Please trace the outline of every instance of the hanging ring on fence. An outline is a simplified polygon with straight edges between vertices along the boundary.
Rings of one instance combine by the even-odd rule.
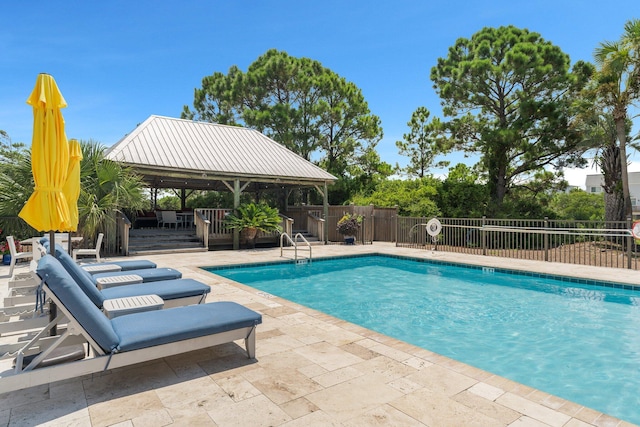
[[[439,235],[442,229],[442,226],[440,222],[437,218],[432,218],[432,219],[428,221],[426,228],[427,228],[427,232],[430,236],[435,237]]]
[[[635,239],[640,239],[640,221],[637,221],[633,223],[632,230],[631,229],[632,234]]]

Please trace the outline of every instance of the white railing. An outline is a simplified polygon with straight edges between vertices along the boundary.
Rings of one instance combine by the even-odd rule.
[[[200,210],[199,208],[194,211],[194,220],[196,227],[196,234],[199,240],[203,242],[203,247],[208,250],[209,246],[209,230],[211,222]]]
[[[282,232],[291,235],[293,234],[293,229],[294,219],[288,217],[284,215],[280,214],[280,216],[282,220],[281,224],[282,228]]]
[[[233,235],[233,231],[227,228],[225,224],[225,217],[232,212],[232,209],[208,208],[197,208],[195,211],[201,214],[203,218],[209,222],[209,226],[208,233],[215,238],[216,236],[221,237],[230,237]],[[197,222],[196,227],[197,229]]]
[[[227,242],[233,241],[233,230],[227,227],[225,221],[226,216],[233,211],[232,209],[212,208],[195,208],[196,224],[196,234],[202,239],[207,238],[207,248],[209,239]],[[292,235],[293,224],[294,220],[283,215],[280,215],[281,219],[281,226],[283,231]],[[272,238],[276,243],[281,231],[275,230],[270,232],[259,232],[258,237],[267,238]]]
[[[317,237],[324,241],[324,234],[325,220],[315,214],[309,213],[307,223],[307,230],[311,236]]]

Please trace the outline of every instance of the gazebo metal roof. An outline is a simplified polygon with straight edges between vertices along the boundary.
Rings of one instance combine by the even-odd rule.
[[[238,179],[258,185],[262,188],[285,186],[322,186],[333,183],[337,178],[259,132],[252,129],[152,115],[122,139],[107,150],[106,157],[132,168],[150,185],[156,188],[219,190],[226,189],[224,182]]]

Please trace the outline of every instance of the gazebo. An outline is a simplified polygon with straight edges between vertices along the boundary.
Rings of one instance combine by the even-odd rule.
[[[241,193],[248,189],[255,190],[281,189],[290,193],[293,189],[303,187],[315,187],[323,197],[324,217],[328,216],[328,204],[327,189],[337,178],[256,130],[247,128],[152,115],[106,151],[106,157],[131,168],[142,177],[152,190],[163,189],[181,190],[183,204],[186,190],[200,190],[231,191],[234,196],[234,208],[238,208]],[[234,247],[238,246],[236,234],[234,238]],[[328,237],[325,229],[325,242]]]

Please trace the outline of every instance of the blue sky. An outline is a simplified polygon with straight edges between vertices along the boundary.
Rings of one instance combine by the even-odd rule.
[[[380,116],[385,136],[377,147],[382,159],[393,164],[407,161],[397,153],[396,143],[408,129],[406,124],[417,107],[426,106],[434,116],[441,116],[440,102],[429,79],[429,71],[457,38],[470,36],[484,27],[513,25],[537,32],[569,54],[572,63],[580,59],[591,61],[594,48],[602,41],[619,39],[626,21],[640,17],[640,1],[620,0],[606,7],[605,2],[592,0],[415,1],[401,0],[389,1],[265,1],[102,1],[12,1],[3,3],[0,30],[0,128],[8,133],[14,142],[31,143],[32,109],[25,103],[39,72],[52,74],[69,105],[64,112],[68,138],[94,139],[107,146],[114,144],[152,114],[179,117],[184,105],[192,105],[194,88],[201,87],[202,78],[217,71],[226,73],[233,64],[244,70],[270,48],[286,51],[289,55],[314,59],[355,84],[362,90],[372,113]],[[448,157],[454,164],[464,159],[459,154]],[[584,178],[569,178],[579,184]]]

